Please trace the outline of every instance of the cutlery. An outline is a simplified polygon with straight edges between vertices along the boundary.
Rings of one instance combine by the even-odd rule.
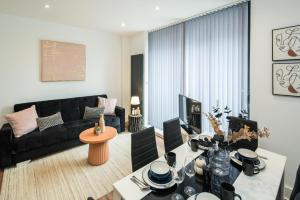
[[[263,159],[268,160],[268,158],[260,155],[258,155],[258,157]]]
[[[139,179],[134,175],[131,177],[141,184],[146,187],[148,187],[150,186],[143,181]]]
[[[140,190],[144,191],[142,190],[150,190],[150,186],[146,186],[137,181],[135,178],[131,177],[130,180],[136,184],[140,189]]]

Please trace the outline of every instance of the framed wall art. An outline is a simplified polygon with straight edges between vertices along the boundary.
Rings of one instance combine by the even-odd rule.
[[[42,54],[41,63],[41,81],[80,81],[85,80],[86,60],[85,45],[81,44],[77,44],[64,42],[51,41],[47,40],[42,40],[41,43]]]
[[[278,29],[274,29],[272,32],[272,57],[273,61],[295,60],[300,60],[300,25],[296,26],[294,26],[283,28]]]
[[[274,62],[272,71],[273,85],[273,95],[293,96],[300,97],[300,62],[298,63],[275,63]]]

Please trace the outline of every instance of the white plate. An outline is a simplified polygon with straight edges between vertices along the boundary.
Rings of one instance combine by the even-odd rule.
[[[157,175],[165,175],[169,173],[170,172],[170,168],[168,164],[166,162],[162,161],[155,161],[151,163],[150,166],[151,171],[155,173]]]
[[[241,148],[236,151],[242,156],[246,158],[252,159],[256,159],[258,157],[257,153],[251,150],[243,148]]]
[[[173,173],[172,175],[172,179],[169,183],[161,184],[155,183],[151,181],[148,175],[148,171],[150,170],[150,166],[149,165],[145,167],[144,168],[142,172],[142,177],[145,183],[154,188],[159,189],[166,189],[171,187],[175,185],[175,182],[173,178]]]
[[[218,197],[211,193],[205,192],[203,192],[199,194],[196,194],[197,196],[196,200],[220,200]],[[188,200],[195,200],[195,195],[194,195],[190,197],[189,196]]]
[[[238,160],[235,156],[235,155],[237,152],[238,151],[233,151],[230,153],[230,157],[232,161],[241,166],[242,166],[242,161]],[[258,157],[258,158],[260,162],[259,166],[258,164],[257,166],[260,170],[264,169],[266,166],[266,164],[264,160]]]

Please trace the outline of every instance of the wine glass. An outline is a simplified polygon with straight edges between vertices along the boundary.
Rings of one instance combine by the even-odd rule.
[[[194,157],[188,156],[185,159],[185,174],[190,178],[195,175],[195,171],[194,166],[195,162],[193,158]],[[185,193],[189,196],[191,196],[195,194],[196,192],[194,188],[190,186],[186,186],[184,190]]]
[[[183,182],[184,181],[185,173],[184,167],[180,162],[176,161],[172,167],[171,169],[173,173],[174,177],[174,181],[177,185],[177,186]],[[178,193],[175,193],[171,196],[171,200],[184,200],[183,196]]]

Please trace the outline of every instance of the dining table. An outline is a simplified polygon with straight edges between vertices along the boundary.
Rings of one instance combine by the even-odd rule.
[[[256,154],[263,158],[266,166],[259,174],[252,176],[245,175],[242,170],[234,170],[235,176],[231,183],[235,188],[235,192],[241,196],[243,200],[284,200],[284,175],[286,160],[287,160],[286,156],[275,153],[262,148],[256,148]],[[153,190],[141,190],[130,178],[134,176],[143,181],[142,175],[144,168],[149,167],[150,163],[149,164],[123,178],[113,184],[113,200],[146,200],[167,199],[171,199],[170,195],[178,191],[178,189],[168,191],[164,194],[157,196]],[[187,142],[172,150],[172,152],[176,153],[176,160],[183,164],[186,157],[189,156],[195,159],[204,153],[205,150],[199,149],[195,152],[191,150],[191,149]],[[205,185],[201,184],[194,180],[195,176],[190,180],[192,185],[196,190],[198,192],[204,191]],[[156,161],[165,161],[165,157],[161,156]],[[204,133],[195,137],[199,137],[204,135],[212,135],[209,133]],[[186,176],[183,184],[188,181]]]

